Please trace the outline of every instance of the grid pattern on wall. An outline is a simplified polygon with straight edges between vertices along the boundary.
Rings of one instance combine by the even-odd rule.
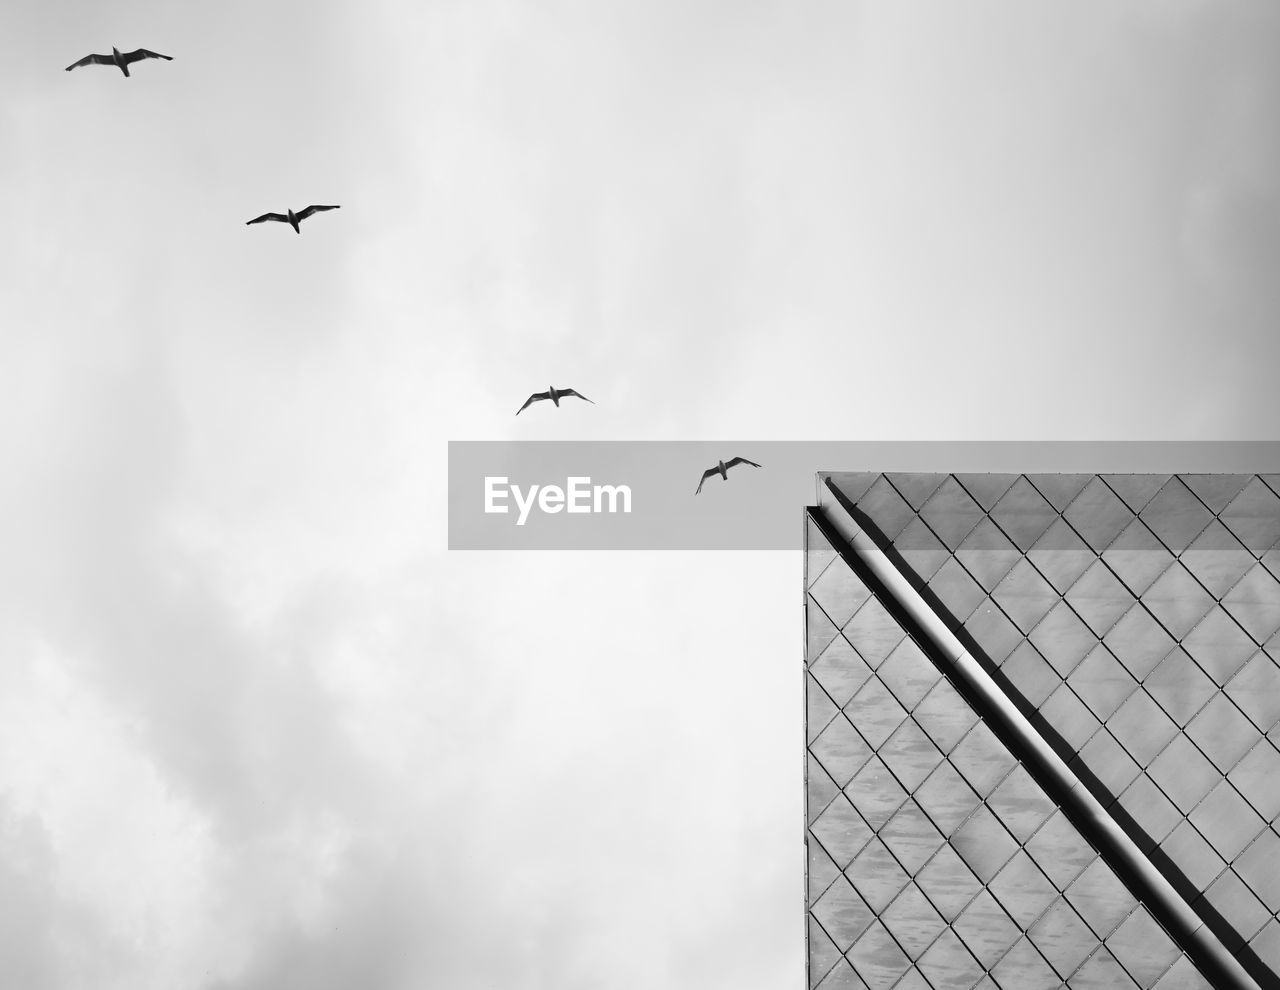
[[[1280,477],[1244,475],[990,475],[833,475],[833,483],[867,516],[956,626],[963,629],[1002,676],[1007,690],[1230,949],[1252,970],[1280,971],[1280,838],[1275,825],[1280,804],[1280,517]],[[881,606],[838,568],[828,546],[816,552],[810,543],[810,628],[839,630],[810,661],[810,726],[823,719],[823,699],[812,691],[818,685],[879,759],[881,724],[924,703],[933,695],[902,694],[908,665],[923,679],[924,665],[882,649],[895,634]],[[990,797],[959,771],[987,811],[1001,818]],[[866,670],[881,687],[861,682],[846,700],[843,691]],[[1017,774],[997,787],[1025,791]],[[1120,965],[1141,986],[1146,977]]]
[[[807,544],[807,800],[809,985],[823,990],[983,988],[1209,988],[1200,973],[961,696],[810,522]]]

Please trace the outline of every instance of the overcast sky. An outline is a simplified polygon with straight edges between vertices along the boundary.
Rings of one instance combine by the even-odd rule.
[[[1280,56],[1280,12],[1270,0],[1041,2],[591,0],[320,3],[9,0],[0,13],[0,487],[0,964],[13,986],[119,990],[439,987],[462,990],[778,990],[804,981],[800,555],[796,553],[449,553],[445,548],[445,444],[462,439],[1264,439],[1280,420]],[[62,67],[113,46],[172,54],[131,69]],[[244,220],[313,203],[342,204],[301,229]],[[546,384],[576,388],[596,401],[512,413]]]

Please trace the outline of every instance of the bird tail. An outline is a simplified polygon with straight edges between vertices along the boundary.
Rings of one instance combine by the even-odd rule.
[[[120,67],[125,77],[130,77],[130,73],[127,65],[120,66]]]

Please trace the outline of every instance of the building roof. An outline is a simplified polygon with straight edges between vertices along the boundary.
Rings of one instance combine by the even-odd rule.
[[[1243,475],[946,475],[832,474],[823,499],[830,511],[845,511],[880,543],[1016,706],[1234,957],[1264,985],[1280,970],[1280,836],[1274,827],[1280,807],[1280,653],[1280,477]],[[1208,986],[1195,965],[1079,829],[916,639],[910,637],[882,590],[862,579],[819,525],[810,523],[806,565],[810,986],[1060,986]]]

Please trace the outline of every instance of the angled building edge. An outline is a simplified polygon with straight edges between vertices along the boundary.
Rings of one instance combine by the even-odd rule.
[[[887,475],[828,475],[807,518],[805,600],[807,931],[810,987],[1160,987],[1275,987],[1280,947],[1278,850],[1280,671],[1275,662],[1280,596],[1276,572],[1280,511],[1274,476]]]

